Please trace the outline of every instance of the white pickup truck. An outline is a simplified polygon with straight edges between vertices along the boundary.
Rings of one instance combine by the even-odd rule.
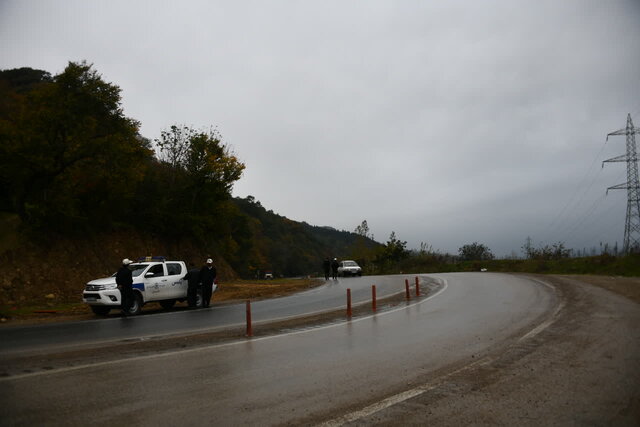
[[[132,269],[134,300],[128,313],[132,315],[139,314],[143,305],[149,302],[159,302],[164,309],[171,309],[177,301],[184,301],[187,297],[187,281],[184,277],[187,273],[187,267],[183,261],[168,261],[161,257],[145,257],[128,266]],[[121,294],[117,287],[114,273],[111,277],[93,280],[87,283],[83,292],[83,302],[88,304],[94,313],[100,315],[107,315],[111,309],[121,309]],[[197,306],[202,307],[202,295],[200,287],[197,294]],[[212,293],[215,292],[217,286],[214,283]]]

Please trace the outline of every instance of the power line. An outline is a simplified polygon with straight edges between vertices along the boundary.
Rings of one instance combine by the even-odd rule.
[[[549,231],[553,230],[554,226],[567,210],[573,203],[579,193],[579,189],[586,180],[592,171],[594,167],[601,157],[603,151],[606,145],[607,141],[605,140],[599,151],[593,160],[589,168],[582,179],[580,180],[578,185],[572,196],[567,203],[560,212],[549,225],[543,235],[547,236]],[[586,188],[581,194],[578,200],[575,204],[575,207],[578,207],[582,202],[585,196],[593,186],[595,182],[599,175],[597,173]],[[600,169],[601,174],[602,169]]]
[[[583,229],[587,230],[588,229],[593,231],[593,228],[602,223],[602,219],[608,214],[610,214],[615,209],[619,208],[619,204],[611,204],[606,208],[604,209],[596,215],[592,215],[589,219],[589,221],[585,223]],[[586,238],[581,239],[584,244],[593,244],[587,242],[592,242],[602,240],[602,238],[605,234],[610,236],[614,227],[618,227],[619,225],[616,221],[616,223],[607,227],[606,233],[601,229],[590,235]],[[597,207],[605,206],[607,205],[602,204]]]
[[[604,194],[596,199],[580,220],[574,223],[566,233],[561,241],[566,242],[577,230],[581,228],[582,225],[596,209],[606,196]]]
[[[582,227],[587,221],[591,219],[594,213],[602,204],[608,193],[604,193],[599,196],[584,213],[581,217],[576,220],[570,228],[566,231],[565,238],[561,241],[565,242],[569,240],[573,236],[575,232],[586,227]],[[620,179],[625,175],[621,174]]]

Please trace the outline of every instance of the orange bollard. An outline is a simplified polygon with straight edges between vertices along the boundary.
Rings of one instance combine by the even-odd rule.
[[[374,285],[372,285],[372,311],[375,312],[376,312],[377,308],[376,295],[376,286]]]
[[[347,290],[347,317],[351,318],[352,316],[351,296],[351,290],[349,287]]]
[[[252,337],[252,328],[251,309],[250,300],[246,300],[246,336],[248,337]]]
[[[405,279],[405,285],[406,295],[406,299],[409,300],[411,299],[410,294],[410,289],[408,279]]]
[[[416,293],[417,298],[418,296],[419,298],[420,294],[419,280],[417,276],[415,277]]]

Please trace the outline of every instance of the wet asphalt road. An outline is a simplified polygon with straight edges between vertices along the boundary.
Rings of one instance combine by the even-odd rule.
[[[553,314],[559,303],[553,289],[531,279],[490,273],[430,275],[443,281],[444,286],[432,296],[389,311],[347,322],[275,336],[141,357],[57,370],[0,379],[0,418],[16,425],[104,425],[120,422],[136,425],[249,425],[310,424],[330,419],[376,402],[420,383],[446,369],[471,363],[485,354],[535,331]],[[315,312],[321,304],[341,304],[346,281],[272,303],[282,305],[283,313],[268,304],[255,313],[280,317],[296,314],[293,302],[300,297],[299,305]],[[371,277],[348,280],[356,300],[369,298]],[[185,329],[193,312],[152,316],[168,323],[181,323]],[[404,277],[375,278],[381,296],[388,285],[404,288]],[[141,327],[136,333],[158,333],[163,331]],[[238,322],[237,314],[224,314],[228,322]],[[120,319],[100,323],[100,331],[112,323],[118,325]],[[215,309],[197,316],[219,316]]]
[[[97,319],[88,321],[0,328],[0,355],[61,348],[66,349],[106,342],[164,336],[185,333],[213,331],[246,324],[246,305],[242,304],[213,306],[208,309],[185,310],[126,318],[117,318]],[[414,288],[415,276],[371,276],[367,277],[340,278],[336,281],[330,280],[325,285],[287,297],[251,302],[253,323],[265,322],[329,310],[346,308],[346,289],[351,288],[353,305],[371,300],[371,285],[375,284],[378,298],[405,291],[404,279],[408,279]],[[215,293],[212,300],[215,304]]]

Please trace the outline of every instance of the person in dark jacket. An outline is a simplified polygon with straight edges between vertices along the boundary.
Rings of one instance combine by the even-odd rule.
[[[210,301],[212,294],[212,288],[216,278],[217,274],[216,268],[213,264],[213,260],[210,258],[206,260],[206,265],[201,268],[200,273],[200,282],[202,283],[203,303],[203,308],[209,307]]]
[[[197,308],[197,294],[198,286],[200,282],[200,270],[196,268],[192,261],[189,265],[189,269],[185,277],[188,283],[187,294],[188,307],[191,309]]]
[[[127,258],[122,260],[122,265],[116,274],[116,283],[121,295],[121,308],[124,316],[128,316],[134,297],[132,287],[133,281],[131,269],[129,267],[132,261]]]
[[[334,258],[331,264],[332,270],[332,275],[334,280],[337,280],[339,263],[338,264],[337,258]]]
[[[326,257],[323,263],[323,267],[325,278],[325,280],[329,280],[331,265],[331,263],[329,257]]]

